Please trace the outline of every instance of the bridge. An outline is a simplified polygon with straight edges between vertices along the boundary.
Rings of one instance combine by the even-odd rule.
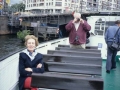
[[[30,26],[31,21],[32,22],[35,22],[40,21],[40,23],[54,23],[59,25],[64,24],[71,20],[73,18],[71,14],[72,14],[72,12],[66,13],[37,13],[25,12],[21,12],[21,13],[19,17],[23,19],[23,21],[22,26]],[[79,12],[82,14],[82,18],[85,19],[86,19],[87,16],[96,15],[114,15],[112,14],[116,15],[120,15],[120,11],[118,10],[100,10],[98,11],[85,11]],[[24,24],[24,22],[27,24],[27,25]]]
[[[33,33],[37,33],[35,35],[39,37],[41,37],[45,39],[46,39],[46,37],[48,38],[52,36],[54,37],[58,36],[57,35],[56,31],[59,25],[62,25],[67,23],[71,20],[73,19],[72,12],[68,13],[41,13],[35,12],[37,13],[25,12],[21,12],[20,14],[18,13],[9,17],[12,24],[9,24],[13,27],[11,28],[17,30],[12,32],[17,32],[19,30],[29,30]],[[102,15],[110,15],[108,16],[115,14],[113,15],[118,15],[119,13],[119,11],[113,11],[115,12],[111,14],[109,11],[102,10],[104,11],[91,11],[79,12],[83,15],[80,16],[85,20],[87,20],[86,17],[93,15],[95,16],[99,15],[97,16]],[[39,31],[40,33],[38,36]],[[39,30],[38,28],[39,26]],[[40,23],[37,23],[38,22]]]

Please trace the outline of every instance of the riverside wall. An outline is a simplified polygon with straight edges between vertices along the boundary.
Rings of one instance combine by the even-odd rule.
[[[8,28],[8,17],[6,16],[0,16],[0,35],[6,34],[10,34],[10,32]]]

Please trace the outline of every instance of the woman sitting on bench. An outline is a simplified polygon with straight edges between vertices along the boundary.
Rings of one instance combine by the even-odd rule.
[[[44,67],[42,61],[42,54],[39,53],[35,51],[36,46],[38,46],[38,40],[35,36],[31,35],[27,35],[25,38],[25,45],[27,48],[26,50],[20,53],[19,58],[19,71],[20,75],[19,80],[19,90],[29,89],[32,90],[37,90],[37,88],[33,87],[31,87],[31,74],[34,73],[43,73],[44,71]]]

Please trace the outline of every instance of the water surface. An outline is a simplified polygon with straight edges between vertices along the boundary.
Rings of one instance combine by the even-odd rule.
[[[11,54],[24,48],[25,48],[24,44],[20,42],[22,41],[18,39],[16,35],[0,35],[0,62],[1,60],[2,59],[7,56]]]

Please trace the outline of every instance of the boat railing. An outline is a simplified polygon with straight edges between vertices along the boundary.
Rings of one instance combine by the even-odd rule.
[[[12,55],[11,55],[3,60],[1,61],[0,62],[0,90],[18,90],[18,80],[19,76],[18,67],[19,57],[19,53],[22,51],[20,51],[16,53]],[[44,54],[46,54],[48,49],[53,50],[59,45],[57,44],[68,44],[68,38],[64,38],[62,39],[54,40],[43,43],[42,43],[38,46],[36,50],[41,53]]]

